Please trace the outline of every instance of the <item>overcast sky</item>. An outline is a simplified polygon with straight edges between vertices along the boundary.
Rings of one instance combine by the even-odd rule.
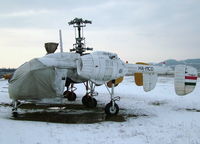
[[[44,43],[49,41],[58,42],[58,30],[62,28],[64,47],[64,51],[68,52],[74,42],[74,28],[70,26],[66,23],[76,17],[80,17],[85,19],[92,20],[93,24],[86,27],[85,30],[86,42],[87,46],[92,47],[96,50],[103,50],[117,53],[122,60],[134,63],[139,61],[148,62],[159,62],[168,59],[176,59],[181,60],[191,58],[200,58],[200,0],[75,0],[32,0],[0,0],[0,67],[16,67],[33,58],[45,55]]]

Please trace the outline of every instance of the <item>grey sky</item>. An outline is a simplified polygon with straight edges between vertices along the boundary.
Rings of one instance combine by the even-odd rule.
[[[94,24],[87,26],[85,33],[88,46],[92,46],[96,50],[103,50],[115,52],[125,61],[126,60],[133,62],[141,61],[150,62],[154,61],[156,62],[171,58],[177,59],[198,58],[200,57],[200,18],[199,20],[200,12],[199,8],[200,4],[200,0],[81,0],[77,1],[71,0],[61,0],[57,1],[53,0],[36,0],[32,1],[24,0],[8,0],[4,1],[0,0],[0,47],[2,52],[0,55],[1,67],[16,67],[32,58],[44,55],[43,43],[49,41],[58,41],[58,29],[62,29],[65,49],[66,52],[71,48],[74,41],[73,28],[68,26],[67,22],[75,17],[81,17],[87,19],[92,20]]]

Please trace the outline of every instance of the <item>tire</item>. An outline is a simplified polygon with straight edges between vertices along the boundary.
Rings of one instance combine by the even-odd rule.
[[[63,93],[63,97],[66,98],[67,98],[70,92],[71,91],[67,91],[67,90]]]
[[[85,97],[84,95],[82,99],[82,104],[86,106],[88,105],[87,98],[88,97],[86,93]]]
[[[67,99],[70,101],[75,101],[76,99],[76,94],[73,92],[69,92],[67,96]]]
[[[96,99],[91,97],[92,96],[85,95],[82,99],[82,101],[83,105],[84,105],[90,108],[93,108],[97,106],[97,102]]]
[[[94,98],[90,97],[88,104],[88,107],[91,108],[95,108],[97,105],[97,100]]]
[[[107,104],[105,108],[105,113],[108,115],[117,115],[119,111],[119,107],[115,102],[114,107],[114,109],[112,109],[112,102],[111,102]]]
[[[18,116],[18,112],[14,111],[16,112],[12,112],[12,114],[13,118],[17,118]]]

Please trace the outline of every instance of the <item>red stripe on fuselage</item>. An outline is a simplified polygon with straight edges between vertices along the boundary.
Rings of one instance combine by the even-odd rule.
[[[195,76],[185,76],[185,79],[196,80],[197,80],[197,77]]]

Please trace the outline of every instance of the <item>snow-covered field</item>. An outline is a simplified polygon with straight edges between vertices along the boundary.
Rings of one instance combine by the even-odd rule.
[[[142,115],[137,117],[130,117],[124,122],[117,122],[107,121],[90,124],[65,124],[44,122],[28,121],[20,121],[9,119],[11,116],[11,108],[9,107],[0,106],[0,144],[27,144],[25,143],[34,144],[87,144],[200,144],[200,83],[199,80],[194,92],[184,97],[180,97],[175,94],[173,82],[173,78],[168,78],[160,77],[155,89],[148,93],[144,92],[142,87],[137,87],[133,81],[133,77],[126,77],[122,84],[117,87],[115,93],[116,95],[121,97],[121,101],[117,102],[121,109],[120,113]],[[101,106],[109,102],[109,95],[104,85],[96,88],[99,94],[96,98],[98,101],[98,106]],[[10,103],[11,101],[8,95],[8,85],[7,81],[0,80],[0,103]],[[76,92],[78,97],[77,101],[75,103],[81,104],[81,98],[85,93],[84,87],[81,85],[76,85],[78,89]],[[141,116],[146,115],[148,116]]]

